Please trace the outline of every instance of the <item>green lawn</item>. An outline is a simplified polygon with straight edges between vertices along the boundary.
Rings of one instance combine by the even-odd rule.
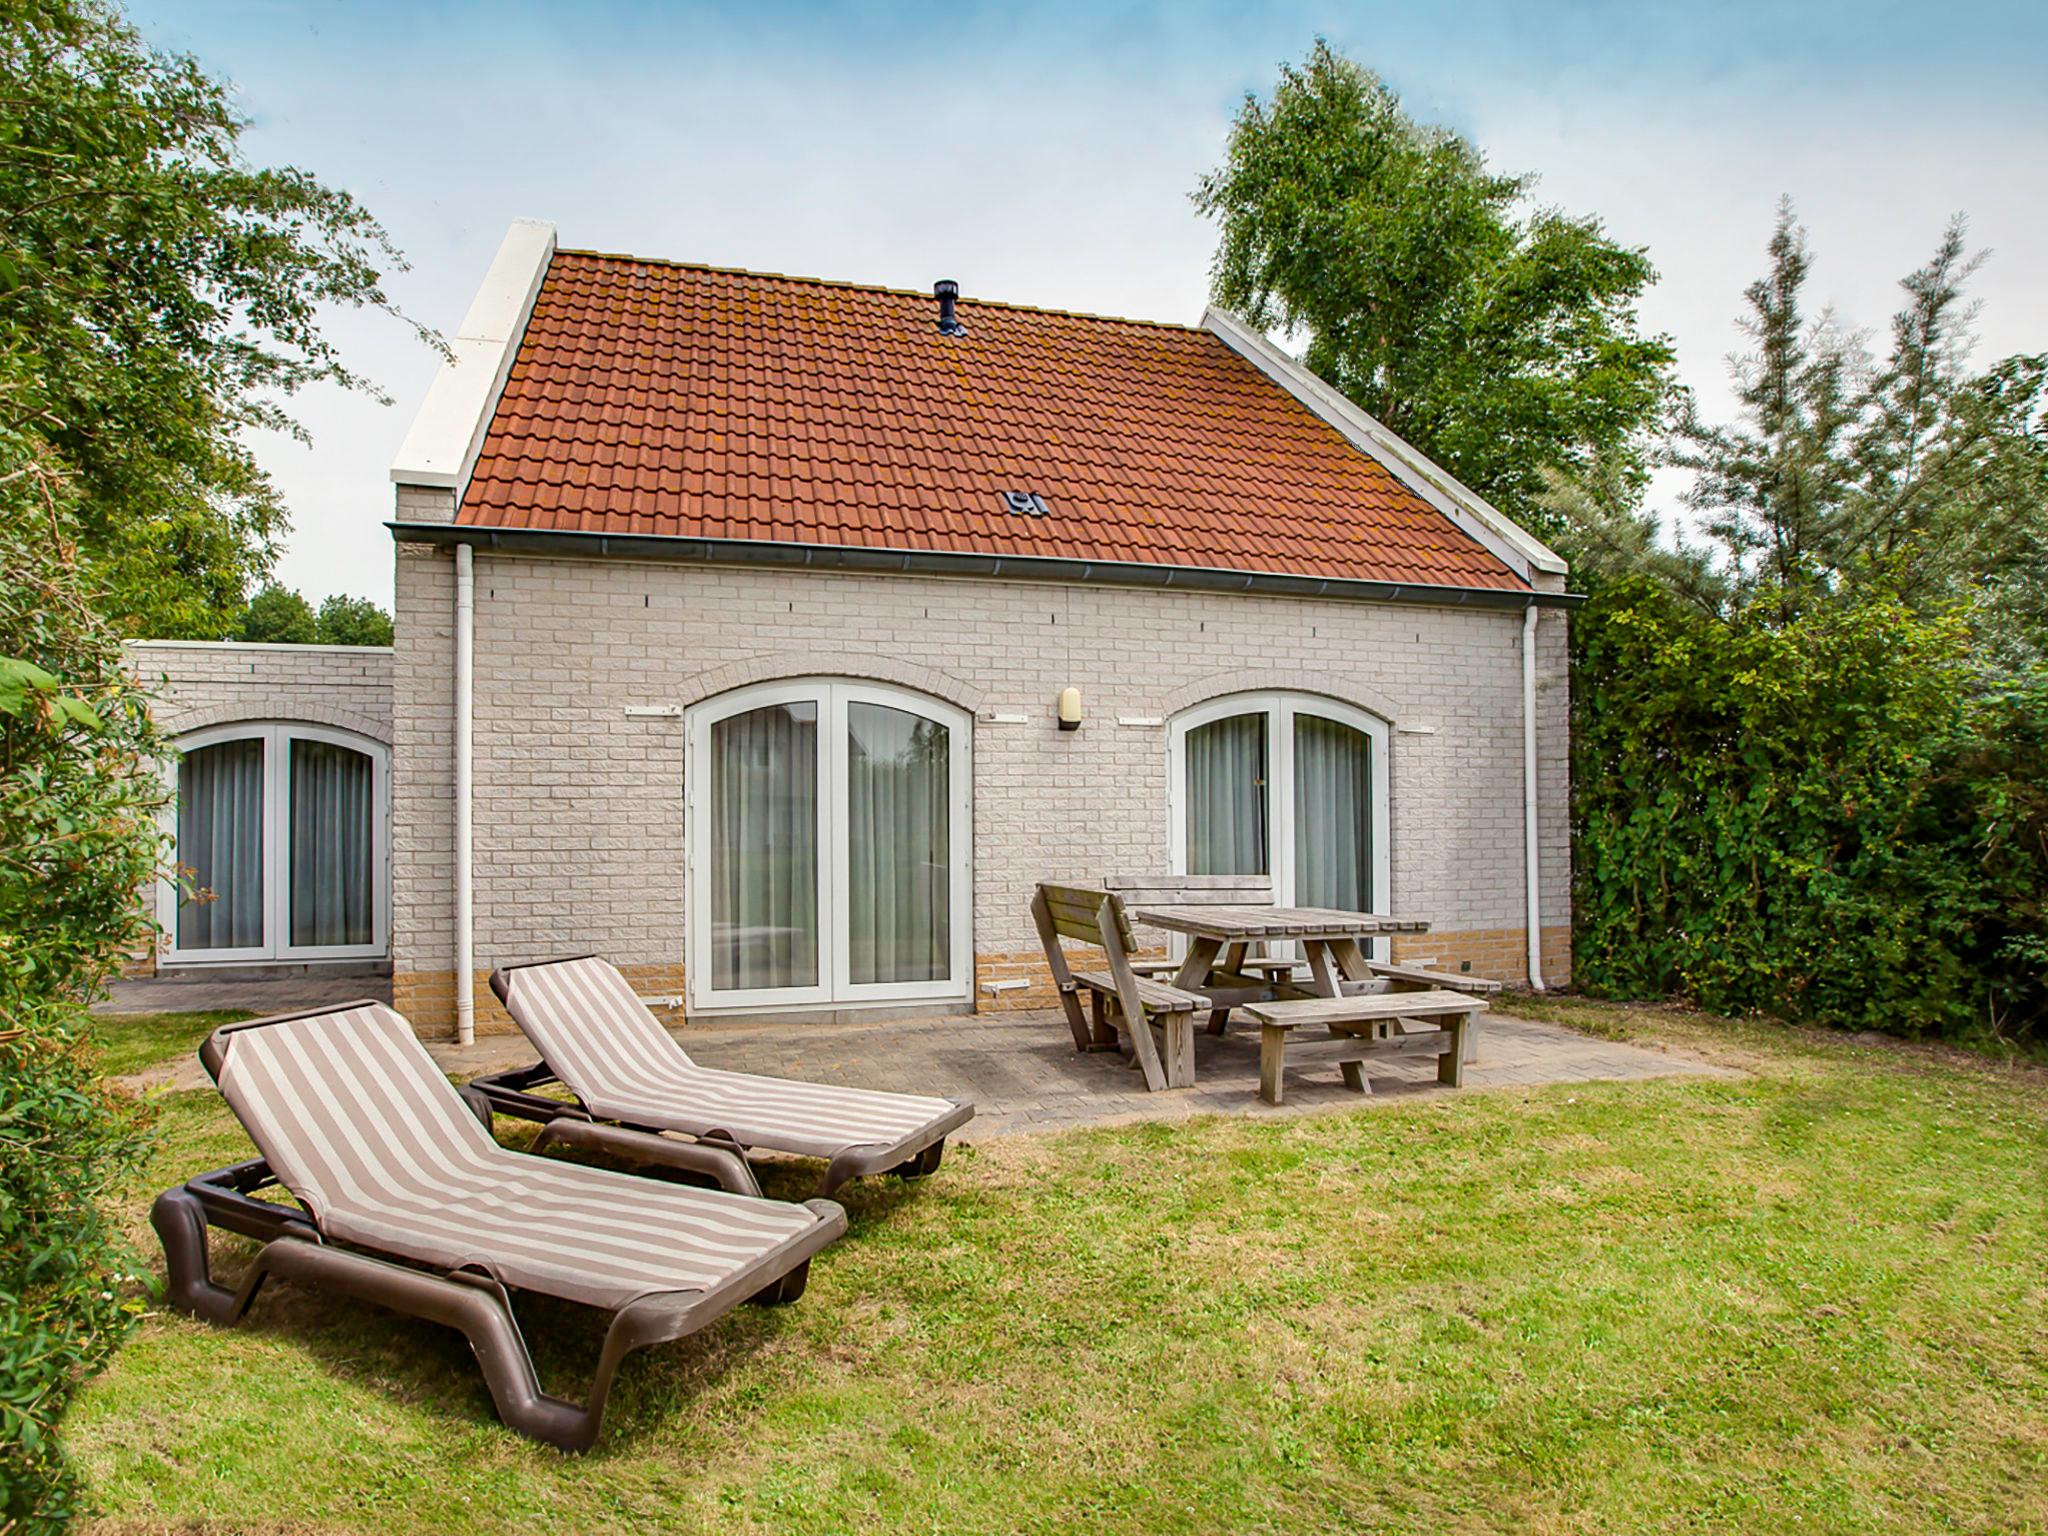
[[[281,1287],[234,1333],[155,1314],[68,1421],[110,1530],[598,1531],[985,1532],[2048,1530],[2048,1073],[1678,1014],[1551,1002],[1527,1009],[1609,1034],[1706,1047],[1750,1076],[1439,1095],[1352,1112],[1257,1123],[1225,1119],[993,1141],[955,1157],[924,1187],[872,1180],[850,1188],[851,1234],[816,1262],[809,1292],[794,1308],[740,1311],[699,1338],[634,1357],[596,1453],[568,1459],[501,1430],[457,1335]],[[166,1096],[154,1186],[243,1154],[241,1133],[211,1093]],[[573,1394],[594,1358],[598,1322],[574,1309],[533,1307],[525,1319],[547,1382]]]
[[[97,1016],[91,1022],[91,1034],[99,1070],[105,1077],[124,1077],[189,1057],[215,1026],[252,1016],[246,1012],[222,1011]]]

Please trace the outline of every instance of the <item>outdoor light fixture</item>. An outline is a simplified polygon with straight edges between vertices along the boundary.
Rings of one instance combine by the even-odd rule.
[[[1061,731],[1073,731],[1078,729],[1081,723],[1081,698],[1079,688],[1069,685],[1058,694],[1057,707],[1058,724]]]

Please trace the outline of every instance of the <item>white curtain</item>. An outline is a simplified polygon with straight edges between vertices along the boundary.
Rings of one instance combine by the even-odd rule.
[[[180,765],[177,822],[177,859],[202,897],[179,904],[176,941],[180,950],[255,948],[264,944],[264,742],[259,739],[243,739],[202,747],[184,754]]]
[[[1254,875],[1270,873],[1267,798],[1267,716],[1261,712],[1221,719],[1189,730],[1183,738],[1188,799],[1186,816],[1187,872],[1191,875]]]
[[[374,763],[367,755],[336,744],[296,738],[289,743],[289,932],[293,946],[365,945],[372,942],[374,929]]]
[[[848,705],[848,879],[849,979],[853,984],[944,980],[951,969],[949,778],[950,732],[937,722],[907,711],[854,701]]]
[[[1370,791],[1370,739],[1360,731],[1329,719],[1298,712],[1294,718],[1296,904],[1353,911],[1372,911]]]
[[[717,990],[809,986],[818,982],[818,709],[814,700],[763,707],[713,723],[710,733],[712,984]]]

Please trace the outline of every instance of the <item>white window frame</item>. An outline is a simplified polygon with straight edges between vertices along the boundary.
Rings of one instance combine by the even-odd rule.
[[[353,732],[305,722],[265,720],[232,723],[198,730],[176,739],[176,754],[163,764],[169,797],[160,822],[175,849],[179,768],[184,753],[233,741],[255,739],[263,742],[264,943],[251,947],[181,950],[177,944],[177,919],[181,898],[175,877],[157,883],[157,915],[165,937],[159,960],[165,966],[191,967],[380,958],[389,954],[390,900],[389,750],[384,744]],[[372,941],[362,945],[306,946],[289,944],[289,744],[296,739],[336,745],[367,756],[372,762]]]
[[[762,683],[716,696],[686,713],[685,797],[687,921],[686,986],[691,1010],[708,1014],[800,1008],[856,1008],[915,1001],[963,1002],[973,996],[972,715],[942,701],[905,689],[846,678],[810,677]],[[713,987],[712,952],[710,757],[711,729],[717,722],[766,707],[797,702],[817,703],[818,793],[816,843],[819,861],[817,984],[805,987],[718,989]],[[948,730],[951,975],[935,981],[850,983],[850,937],[842,916],[850,908],[847,818],[838,814],[848,798],[847,706],[858,702],[879,705],[930,719]]]
[[[1326,696],[1287,691],[1260,691],[1221,696],[1176,714],[1169,724],[1169,867],[1175,875],[1187,875],[1186,736],[1192,730],[1228,717],[1264,713],[1267,721],[1267,847],[1275,902],[1279,905],[1297,905],[1294,799],[1294,728],[1296,715],[1307,714],[1360,730],[1369,739],[1372,855],[1372,903],[1378,912],[1388,913],[1391,900],[1391,798],[1389,792],[1389,725],[1384,719]],[[1384,958],[1385,939],[1370,941],[1372,958]]]

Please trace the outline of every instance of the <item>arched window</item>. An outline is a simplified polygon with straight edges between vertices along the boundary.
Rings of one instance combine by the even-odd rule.
[[[1264,874],[1272,876],[1278,903],[1359,911],[1385,910],[1388,900],[1388,806],[1385,721],[1333,700],[1302,693],[1252,693],[1214,700],[1181,713],[1171,724],[1171,868],[1178,874]]]
[[[809,679],[763,684],[719,696],[691,711],[686,788],[690,875],[690,950],[686,970],[694,1008],[965,998],[972,978],[969,717],[954,707],[904,690],[848,680]]]
[[[167,936],[166,963],[220,963],[382,957],[388,949],[387,752],[382,745],[348,732],[287,721],[228,725],[194,733],[179,741],[168,821],[183,882],[164,882],[159,888],[159,917]]]

